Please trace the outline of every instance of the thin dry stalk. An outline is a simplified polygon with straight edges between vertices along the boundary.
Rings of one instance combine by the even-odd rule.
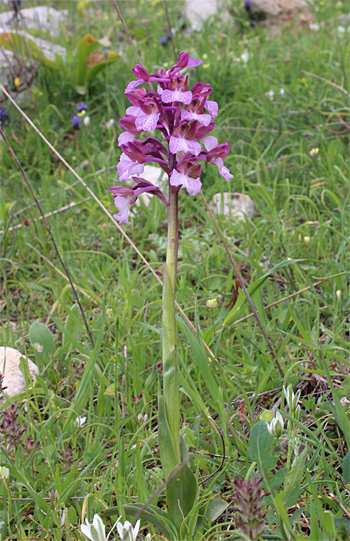
[[[44,260],[45,260],[47,264],[57,272],[63,278],[67,281],[69,281],[66,275],[59,270],[50,260],[34,247],[30,244],[26,243],[27,246],[35,252]],[[73,282],[74,286],[77,289],[86,297],[92,302],[94,302],[94,299],[80,287],[76,284]]]
[[[168,26],[168,30],[172,46],[175,62],[176,64],[177,60],[178,56],[177,56],[175,44],[172,30],[171,25],[169,13],[168,11],[167,0],[163,0],[165,11]]]
[[[350,97],[350,93],[349,93],[342,87],[322,77],[307,71],[303,70],[300,70],[307,75],[314,77],[325,82],[330,85],[339,90],[347,96]]]
[[[331,277],[327,277],[323,279],[294,293],[284,297],[264,307],[264,311],[275,306],[300,294],[312,288],[316,287]],[[226,328],[229,328],[237,324],[247,320],[254,316],[254,313],[251,313],[234,322],[234,324]],[[214,334],[217,334],[221,332],[221,330],[217,330]]]
[[[62,207],[44,215],[44,218],[41,216],[38,218],[33,220],[33,222],[35,222],[39,220],[43,220],[45,218],[48,218],[52,216],[60,213],[75,207],[83,203],[87,202],[90,198],[86,198],[76,203],[71,203]],[[6,231],[11,231],[20,229],[25,225],[23,224],[19,224],[10,228]],[[40,203],[44,200],[38,200],[38,203]],[[0,231],[0,234],[4,232],[5,231]]]
[[[61,256],[54,238],[51,230],[42,209],[40,204],[30,183],[17,157],[5,135],[2,129],[0,127],[0,132],[7,145],[8,148],[13,158],[19,169],[21,174],[33,197],[37,205],[48,232],[57,255],[70,283],[73,292],[82,315],[86,329],[92,345],[94,348],[94,341],[86,319],[85,314],[80,301],[79,297],[75,288],[69,272]]]
[[[115,8],[122,23],[130,43],[139,62],[142,66],[142,62],[140,57],[137,51],[133,41],[123,17],[116,1],[117,0],[111,0],[112,3]]]
[[[237,266],[237,265],[232,256],[225,240],[218,225],[206,199],[202,191],[200,191],[201,196],[204,203],[211,218],[220,238],[223,245],[232,265],[233,265],[239,284],[243,291],[246,297],[254,316],[256,319],[259,327],[267,344],[271,354],[282,377],[284,377],[285,374],[278,360],[274,349],[256,309]]]
[[[6,90],[3,85],[0,84],[0,88],[11,102],[30,125],[52,151],[85,188],[93,199],[95,200],[103,211],[115,225],[117,229],[124,237],[139,256],[143,262],[153,275],[159,284],[163,287],[163,283],[150,264],[125,232],[99,199],[84,181],[52,145],[45,137],[30,119],[17,104]],[[189,326],[196,336],[198,334],[195,327],[175,300],[175,305],[177,310]],[[206,350],[214,360],[215,356],[207,344],[203,342]]]

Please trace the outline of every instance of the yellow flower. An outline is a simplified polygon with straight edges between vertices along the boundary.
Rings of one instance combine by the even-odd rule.
[[[319,152],[319,148],[313,148],[312,150],[311,148],[310,155],[311,157],[315,157],[317,156]]]
[[[20,81],[19,77],[16,77],[14,80],[15,87],[16,85],[17,87],[20,86]]]

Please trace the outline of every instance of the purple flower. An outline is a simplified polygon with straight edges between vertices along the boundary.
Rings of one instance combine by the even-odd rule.
[[[205,109],[208,111],[211,116],[212,117],[216,117],[218,114],[218,104],[214,101],[206,101],[204,105]]]
[[[190,153],[186,153],[180,157],[176,169],[171,173],[170,178],[170,185],[184,187],[190,195],[195,196],[200,190],[202,184],[199,179],[201,172],[201,166],[196,163],[196,157],[191,155]]]
[[[87,111],[88,107],[87,106],[84,102],[80,102],[77,107],[77,111],[80,113],[83,111]]]
[[[127,115],[134,116],[135,118],[135,126],[137,130],[144,131],[152,131],[156,128],[160,115],[160,113],[156,102],[151,98],[145,98],[138,101],[139,105],[129,107],[126,111]]]
[[[75,115],[70,121],[73,125],[73,129],[78,130],[80,129],[81,125],[81,118],[79,116]]]
[[[178,57],[177,66],[181,69],[183,69],[189,67],[194,67],[202,64],[203,62],[190,57],[189,53],[181,52]]]
[[[0,107],[0,125],[4,125],[8,124],[9,118],[9,116],[7,112],[4,107]]]
[[[114,218],[121,223],[128,223],[128,217],[129,207],[136,202],[138,196],[145,192],[153,192],[153,194],[159,197],[163,202],[167,204],[167,199],[159,189],[159,188],[153,185],[149,182],[141,178],[133,177],[137,185],[133,187],[123,186],[116,186],[107,190],[113,193],[114,201],[117,208],[119,209],[119,213],[114,215]]]
[[[210,135],[216,124],[212,119],[218,115],[218,103],[208,99],[212,91],[210,84],[198,82],[188,91],[188,77],[180,73],[183,69],[199,65],[203,62],[190,58],[189,53],[181,52],[176,63],[167,71],[163,68],[149,72],[137,64],[132,71],[136,78],[126,88],[125,93],[131,105],[127,108],[126,113],[119,121],[120,125],[124,130],[119,136],[118,143],[122,150],[118,166],[119,180],[124,183],[131,175],[137,184],[133,187],[116,187],[112,189],[119,212],[116,217],[120,222],[127,223],[128,210],[142,190],[150,192],[158,197],[167,205],[168,201],[158,188],[138,176],[143,174],[145,163],[154,163],[163,169],[169,178],[169,190],[177,190],[184,187],[191,196],[197,194],[201,188],[200,174],[201,170],[200,161],[206,161],[217,166],[220,175],[228,181],[232,176],[224,163],[230,147],[227,143],[219,145],[216,137]],[[159,130],[162,139],[144,133]],[[140,86],[150,82],[157,83],[151,88]]]
[[[193,99],[190,104],[186,105],[184,109],[182,109],[181,114],[181,120],[197,120],[201,124],[205,126],[209,125],[211,121],[211,117],[210,114],[203,114],[203,107],[204,105],[202,101],[198,99]]]
[[[176,154],[182,151],[186,153],[186,152],[190,152],[196,156],[200,153],[202,149],[200,144],[193,140],[195,136],[196,130],[196,123],[189,123],[186,121],[181,123],[179,127],[175,130],[170,138],[169,149],[171,153]]]
[[[163,36],[159,41],[163,47],[165,47],[170,39],[171,38],[167,36]]]
[[[139,175],[143,173],[144,169],[144,165],[130,159],[127,155],[123,153],[120,158],[120,160],[117,167],[119,175],[119,181],[124,182],[132,175]]]
[[[184,81],[179,76],[170,81],[168,90],[163,90],[161,97],[163,103],[180,102],[187,104],[191,103],[192,97],[192,92],[187,91],[187,76]]]

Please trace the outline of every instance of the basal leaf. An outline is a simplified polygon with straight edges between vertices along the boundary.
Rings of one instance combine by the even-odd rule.
[[[271,446],[274,438],[274,436],[269,433],[266,422],[262,420],[255,424],[251,429],[250,434],[248,452],[250,459],[256,462],[261,473],[266,472],[275,466],[277,462],[277,457],[270,455]]]

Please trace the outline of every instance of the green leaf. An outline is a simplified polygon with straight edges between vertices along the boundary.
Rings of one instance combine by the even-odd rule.
[[[65,328],[67,332],[63,333],[62,343],[63,347],[67,346],[70,342],[70,335],[75,337],[79,329],[80,310],[78,305],[74,304],[71,308],[66,321]],[[72,346],[74,344],[71,344],[71,348]]]
[[[101,51],[97,51],[90,56],[90,57],[95,54],[96,58],[95,64],[87,69],[86,76],[86,83],[94,81],[100,72],[105,69],[107,65],[114,63],[119,60],[120,56],[118,53],[109,50],[106,56],[99,56],[106,54]],[[88,65],[89,67],[89,62]]]
[[[187,463],[167,485],[166,489],[168,513],[170,519],[179,531],[184,518],[186,518],[191,511],[195,503],[197,495],[198,487],[197,480],[188,463]],[[180,432],[180,444],[181,462],[188,460],[188,453],[185,441]]]
[[[208,359],[207,354],[204,348],[202,338],[199,336],[195,336],[191,329],[188,326],[181,317],[177,316],[177,319],[181,325],[186,335],[186,337],[191,347],[192,352],[196,363],[202,375],[208,389],[214,402],[217,403],[220,397],[219,390],[219,386],[216,378],[213,371],[210,366]]]
[[[31,326],[29,332],[29,336],[31,343],[35,350],[37,356],[41,359],[46,358],[50,355],[54,355],[56,349],[54,340],[51,333],[47,327],[43,324],[39,322],[34,322]]]
[[[133,503],[131,504],[124,504],[124,508],[126,515],[130,515],[132,516],[139,515],[143,519],[150,522],[159,530],[162,535],[168,539],[174,538],[174,533],[176,536],[176,532],[174,526],[169,519],[167,513],[157,507],[152,505],[147,505],[143,510],[143,505],[139,503]],[[111,507],[113,508],[106,509],[99,514],[103,517],[108,517],[120,514],[118,507]]]
[[[321,533],[318,527],[317,518],[314,504],[311,501],[310,508],[310,538],[314,541],[319,541],[319,533]]]
[[[209,517],[210,521],[213,522],[217,520],[224,512],[230,504],[223,500],[219,494],[217,494],[210,500],[208,509]]]
[[[93,373],[95,365],[98,359],[103,338],[104,327],[102,324],[95,343],[94,351],[91,354],[84,371],[79,387],[71,406],[66,420],[63,426],[62,433],[66,430],[74,416],[79,416],[88,398],[93,380]]]
[[[270,455],[271,446],[274,439],[274,436],[268,432],[266,421],[260,421],[254,425],[250,431],[249,446],[247,450],[250,459],[257,463],[260,472],[262,473],[266,472],[275,466],[277,462],[277,457]]]
[[[325,528],[331,539],[335,538],[335,527],[333,514],[329,510],[325,510],[323,515],[325,526]]]
[[[288,497],[296,486],[300,481],[304,473],[305,465],[308,450],[307,446],[301,453],[294,461],[292,467],[288,473],[285,479],[284,484],[284,490],[280,494],[282,501],[287,502]]]
[[[163,396],[159,395],[158,400],[158,434],[159,448],[163,472],[164,477],[168,477],[173,469],[177,466],[178,462],[175,451],[166,415],[165,401]]]
[[[278,271],[282,268],[289,265],[304,261],[303,259],[292,259],[288,260],[285,260],[279,263],[270,270],[260,278],[254,282],[250,284],[248,288],[247,288],[251,298],[259,289],[268,278],[270,276],[274,273]],[[247,302],[246,296],[242,290],[238,296],[236,303],[233,308],[226,317],[223,323],[224,328],[225,327],[232,324],[235,315]]]
[[[75,77],[75,85],[76,89],[80,94],[86,92],[86,82],[87,72],[88,68],[86,59],[88,55],[92,53],[98,46],[98,41],[95,37],[90,34],[86,34],[77,44],[77,56],[78,60]]]
[[[350,483],[350,451],[348,451],[343,460],[343,463],[342,468],[343,472],[342,476],[345,483]]]

